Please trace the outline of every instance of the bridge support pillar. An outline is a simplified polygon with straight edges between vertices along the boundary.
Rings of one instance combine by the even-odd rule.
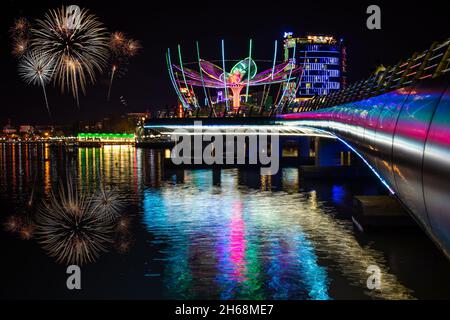
[[[351,162],[351,152],[348,147],[337,140],[333,139],[323,138],[315,138],[315,166],[332,166],[349,165]]]
[[[300,137],[280,137],[279,144],[280,142],[279,154],[280,158],[291,158],[295,157],[299,159],[306,158],[310,157],[310,151],[311,137],[302,136]]]

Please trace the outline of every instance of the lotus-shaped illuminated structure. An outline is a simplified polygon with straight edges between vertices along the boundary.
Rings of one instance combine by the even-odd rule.
[[[211,88],[223,90],[225,93],[225,99],[228,95],[228,88],[232,93],[233,107],[235,110],[239,109],[241,92],[243,88],[247,88],[247,97],[249,87],[276,84],[281,84],[295,79],[301,72],[301,68],[295,66],[295,59],[290,59],[280,64],[276,64],[276,48],[272,68],[266,70],[258,73],[256,63],[251,57],[251,48],[250,51],[250,56],[240,61],[233,66],[229,72],[224,71],[225,67],[225,60],[223,55],[223,68],[211,62],[201,59],[198,51],[198,63],[194,63],[198,66],[198,71],[184,66],[182,61],[180,47],[178,47],[180,64],[173,64],[170,59],[170,49],[168,53],[167,60],[171,80],[182,102],[183,102],[182,92],[187,90],[183,88],[196,87]]]

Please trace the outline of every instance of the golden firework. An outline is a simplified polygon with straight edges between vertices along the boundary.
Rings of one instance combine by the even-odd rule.
[[[33,36],[32,43],[32,47],[42,52],[53,60],[55,64],[55,76],[54,81],[60,88],[62,92],[70,91],[78,103],[80,89],[85,95],[87,83],[95,83],[96,77],[96,73],[102,73],[107,63],[109,54],[108,37],[107,30],[95,15],[91,14],[88,10],[84,9],[74,12],[64,6],[59,9],[49,11],[45,14],[44,19],[37,20],[36,27],[32,29]]]

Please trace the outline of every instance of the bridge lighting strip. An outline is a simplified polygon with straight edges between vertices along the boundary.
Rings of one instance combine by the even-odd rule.
[[[189,125],[154,125],[150,126],[144,126],[144,128],[149,129],[165,128],[166,129],[197,129],[198,132],[184,132],[179,134],[194,135],[210,134],[227,135],[258,135],[262,134],[267,133],[267,135],[288,136],[314,136],[335,139],[335,136],[325,131],[321,130],[320,129],[320,133],[317,133],[319,130],[307,128],[303,128],[299,129],[293,128],[288,129],[282,127],[278,125],[266,126],[255,126],[255,129],[248,126],[236,126],[206,125],[199,126]],[[240,129],[257,130],[263,129],[264,130],[272,130],[276,131],[285,130],[299,130],[300,132],[296,131],[290,132],[273,132],[269,131],[265,132],[255,132],[257,131],[249,132],[230,132],[225,131],[209,132],[205,132],[205,130],[211,130],[211,128],[219,130],[236,130]],[[162,132],[162,134],[178,134],[173,132]]]
[[[388,184],[380,175],[368,162],[358,151],[345,141],[342,139],[336,136],[335,137],[344,144],[362,159],[365,164],[369,167],[378,178],[385,186],[390,192],[393,195],[395,195],[395,192]]]
[[[336,139],[328,135],[323,134],[301,133],[297,133],[269,132],[271,131],[265,132],[227,132],[219,131],[215,132],[203,131],[201,132],[184,132],[180,133],[172,132],[165,132],[161,134],[177,136],[177,135],[196,136],[211,135],[234,136],[259,136],[265,134],[268,136],[292,136],[301,137],[306,136],[310,137],[310,136],[327,138]]]
[[[344,140],[336,135],[336,134],[329,132],[325,130],[319,129],[314,128],[314,130],[324,132],[322,133],[327,133],[331,135],[336,139],[340,141],[361,158],[364,163],[368,166],[375,175],[389,191],[392,195],[395,195],[395,192],[389,185],[381,176],[377,171],[360,153],[352,146]]]

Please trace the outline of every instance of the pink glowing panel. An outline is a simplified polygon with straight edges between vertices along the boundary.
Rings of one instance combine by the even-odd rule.
[[[218,81],[221,81],[221,78],[224,72],[223,69],[216,65],[210,62],[204,60],[200,60],[200,66],[203,72],[205,77],[209,77]]]

